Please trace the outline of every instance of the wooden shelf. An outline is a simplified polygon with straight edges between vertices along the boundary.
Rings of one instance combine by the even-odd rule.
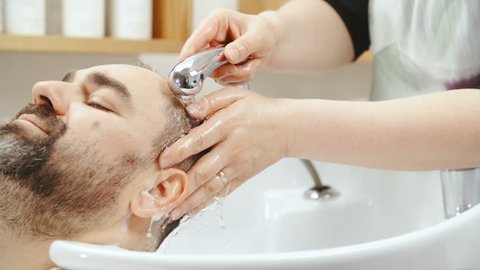
[[[157,53],[166,52],[179,52],[184,42],[191,33],[192,11],[193,5],[192,0],[153,0],[152,29],[153,40],[125,40],[110,38],[73,38],[61,36],[21,36],[4,34],[0,34],[0,52],[24,52],[47,53],[87,53],[120,54]]]
[[[21,36],[0,34],[0,51],[7,52],[30,52],[53,53],[97,53],[120,54],[156,53],[161,52],[177,52],[181,49],[182,41],[174,39],[133,40],[124,40],[109,38],[72,38],[60,36]]]

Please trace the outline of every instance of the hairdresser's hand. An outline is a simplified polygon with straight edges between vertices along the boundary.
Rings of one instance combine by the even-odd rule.
[[[224,196],[231,192],[248,179],[287,155],[287,143],[291,131],[288,119],[288,113],[282,103],[286,100],[267,98],[253,92],[231,87],[220,90],[202,98],[195,104],[186,108],[193,117],[201,119],[207,119],[203,124],[191,130],[189,134],[179,140],[163,152],[159,161],[161,167],[165,168],[173,166],[190,156],[211,147],[213,148],[195,163],[188,173],[190,181],[188,192],[190,196],[170,214],[172,218],[178,218],[186,213],[195,214],[210,204],[215,196]]]
[[[201,22],[186,42],[180,54],[180,61],[198,52],[210,47],[215,47],[221,44],[226,45],[224,53],[226,60],[230,63],[219,68],[211,74],[212,78],[225,85],[237,85],[245,83],[252,79],[257,69],[268,60],[272,50],[278,39],[271,23],[268,15],[249,15],[226,9],[216,9],[208,17]]]

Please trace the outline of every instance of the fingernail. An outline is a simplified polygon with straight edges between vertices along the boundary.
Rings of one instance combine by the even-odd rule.
[[[230,49],[229,51],[228,49],[228,53],[230,57],[229,57],[231,61],[238,61],[238,59],[240,56],[240,54],[238,50],[234,49]]]
[[[202,111],[200,106],[196,104],[191,104],[186,108],[189,114],[193,116],[194,115],[198,116],[201,115],[202,115]]]

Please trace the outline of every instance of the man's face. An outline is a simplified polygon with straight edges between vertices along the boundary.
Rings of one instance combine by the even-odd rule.
[[[86,230],[105,219],[110,218],[107,214],[117,203],[119,193],[131,178],[145,168],[153,163],[159,152],[154,150],[166,121],[165,116],[165,108],[169,106],[169,92],[165,80],[154,73],[141,68],[124,65],[99,66],[70,73],[61,81],[39,82],[33,88],[33,105],[28,106],[18,114],[16,119],[0,129],[0,199],[6,202],[0,208],[0,220],[4,220],[9,226],[18,226],[19,230],[27,230],[39,235],[50,236],[70,236]]]

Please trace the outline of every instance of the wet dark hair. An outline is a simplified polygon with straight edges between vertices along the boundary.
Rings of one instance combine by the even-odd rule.
[[[158,134],[157,138],[153,141],[153,155],[155,158],[169,146],[186,134],[193,128],[202,122],[192,118],[188,113],[183,102],[172,93],[165,94],[168,105],[164,108],[165,118],[167,121],[162,131]],[[177,228],[180,222],[181,218],[173,221],[167,221],[167,224],[159,224],[156,226],[159,238],[157,243],[153,246],[151,251],[156,251],[164,240],[168,237],[169,234]],[[177,168],[187,172],[198,159],[205,154],[209,150],[205,150],[184,160],[175,166]],[[155,72],[150,66],[138,60],[138,66],[151,71]]]
[[[157,149],[157,153],[161,153],[167,147],[189,132],[195,126],[199,125],[199,122],[191,118],[189,114],[186,112],[185,107],[181,101],[172,94],[169,98],[168,106],[165,109],[165,113],[166,119],[168,119],[163,131],[154,142],[154,149]],[[177,228],[181,219],[181,218],[174,221],[170,221],[166,224],[159,224],[158,228],[159,236],[158,243],[154,246],[156,251],[160,245],[171,232]],[[184,160],[175,166],[177,168],[187,172],[198,159],[205,154],[209,150],[206,150],[190,157]]]

